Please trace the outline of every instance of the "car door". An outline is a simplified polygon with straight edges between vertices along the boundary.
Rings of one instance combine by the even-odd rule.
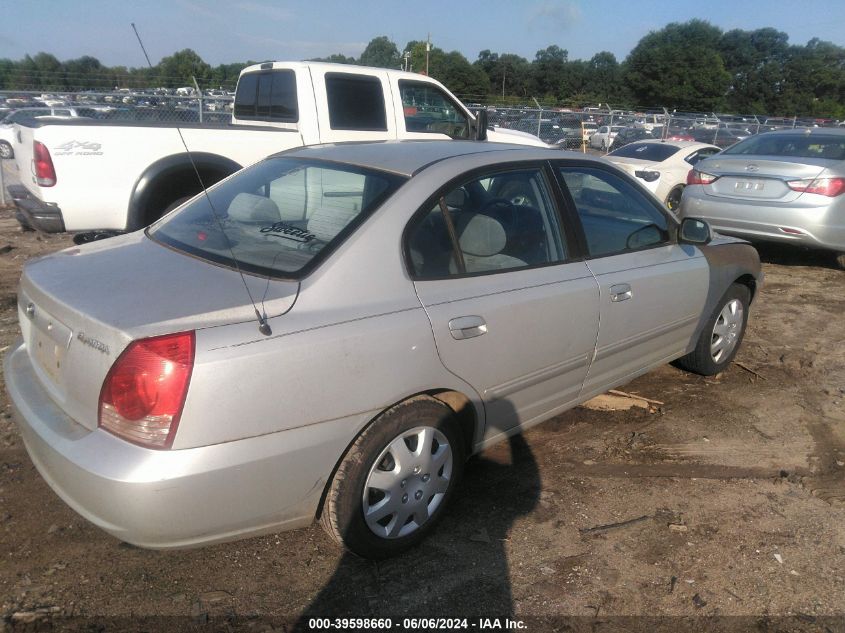
[[[555,167],[573,212],[578,219],[589,268],[595,276],[600,288],[600,325],[595,355],[585,382],[583,394],[588,396],[630,379],[651,367],[668,361],[682,354],[690,342],[704,306],[709,280],[709,267],[701,251],[692,245],[679,245],[676,240],[676,226],[659,204],[623,175],[610,167],[594,164],[560,164]]]
[[[431,200],[417,214],[406,232],[406,253],[417,294],[428,315],[440,358],[447,368],[473,386],[483,398],[487,420],[485,439],[489,440],[519,425],[536,423],[560,411],[578,397],[594,350],[598,326],[599,290],[585,262],[572,259],[572,236],[563,233],[550,185],[551,174],[538,165],[501,172],[483,173],[454,183]]]

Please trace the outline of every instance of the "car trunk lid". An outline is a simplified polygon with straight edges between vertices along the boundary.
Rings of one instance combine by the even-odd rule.
[[[710,196],[737,199],[755,199],[788,203],[793,201],[801,196],[801,192],[795,191],[787,185],[788,181],[818,178],[830,161],[808,158],[790,158],[788,161],[750,156],[734,158],[721,154],[716,157],[700,162],[695,168],[700,171],[720,177],[711,184],[705,186],[704,191]]]
[[[29,357],[40,381],[52,398],[69,416],[88,429],[96,428],[100,390],[106,375],[116,359],[132,340],[170,333],[210,327],[255,319],[255,310],[237,272],[182,254],[149,240],[141,232],[59,252],[32,262],[25,267],[18,295],[19,321]],[[279,315],[292,307],[297,294],[298,282],[272,280],[244,276],[252,296],[262,300],[267,316]]]

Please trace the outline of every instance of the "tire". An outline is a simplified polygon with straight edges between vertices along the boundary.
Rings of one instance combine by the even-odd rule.
[[[678,359],[675,364],[685,370],[702,375],[709,376],[715,375],[727,368],[734,358],[741,344],[746,328],[750,298],[750,291],[746,286],[734,283],[728,290],[719,302],[702,330],[695,349],[689,354]]]
[[[0,159],[10,159],[14,157],[14,153],[12,147],[8,142],[4,141],[0,141]]]
[[[429,396],[420,396],[390,408],[373,421],[355,441],[344,456],[334,476],[326,496],[320,519],[323,527],[336,542],[362,558],[381,559],[396,555],[423,540],[443,514],[463,471],[464,450],[453,412],[448,406]]]
[[[671,190],[668,194],[665,202],[666,206],[669,210],[674,211],[679,208],[684,187],[683,185],[678,185]]]
[[[606,151],[606,144],[605,140],[602,140],[601,143],[601,151]]]
[[[840,269],[845,270],[845,252],[835,253],[835,263]]]

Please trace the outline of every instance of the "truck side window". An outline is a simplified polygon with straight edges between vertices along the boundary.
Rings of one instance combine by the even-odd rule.
[[[294,72],[290,70],[279,70],[275,71],[250,73],[242,75],[238,83],[234,109],[236,117],[240,119],[298,122],[298,114],[296,86]]]
[[[325,78],[328,103],[330,127],[335,130],[387,131],[387,125],[385,105],[382,84],[378,77],[365,75],[341,73],[326,73]]]
[[[406,131],[411,132],[436,133],[445,134],[453,138],[469,138],[469,127],[467,117],[451,99],[439,89],[429,83],[404,80],[399,80],[399,86],[405,118]]]

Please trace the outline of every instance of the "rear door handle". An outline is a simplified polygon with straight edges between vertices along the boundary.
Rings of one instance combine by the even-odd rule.
[[[629,284],[620,284],[611,286],[610,290],[611,302],[618,302],[625,301],[632,298],[632,290]]]
[[[487,332],[487,326],[485,320],[479,316],[471,315],[454,318],[449,321],[449,328],[452,337],[457,340],[461,340],[481,336]]]

